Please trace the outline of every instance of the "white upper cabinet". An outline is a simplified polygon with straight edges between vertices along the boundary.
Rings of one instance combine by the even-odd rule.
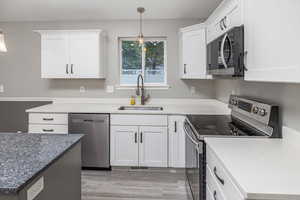
[[[62,34],[52,33],[54,34],[50,34],[44,35],[42,37],[42,48],[41,57],[42,57],[41,61],[42,69],[41,67],[42,78],[64,78],[68,75],[67,70],[68,70],[69,58],[68,38],[67,34]]]
[[[211,79],[211,75],[207,75],[206,64],[206,30],[205,25],[201,24],[180,29],[180,40],[179,45],[180,53],[179,51],[180,57],[179,55],[180,61],[180,73],[181,79]]]
[[[232,28],[236,26],[239,26],[243,24],[242,8],[243,8],[242,0],[224,0],[213,13],[208,19],[206,22],[207,26],[207,43],[209,43],[223,34]]]
[[[104,33],[100,30],[83,30],[63,31],[59,30],[55,31],[51,30],[52,31],[38,31],[41,35],[41,46],[42,78],[53,78],[76,79],[80,78],[87,79],[91,78],[92,79],[105,78],[104,72],[105,62],[105,58],[104,54],[105,48],[105,44]]]
[[[245,65],[248,70],[245,74],[245,80],[252,81],[283,82],[300,83],[300,61],[299,57],[300,37],[300,0],[286,0],[278,1],[266,0],[262,1],[256,0],[252,0],[243,2],[245,7],[244,12],[245,38],[245,50],[247,53],[245,61]]]

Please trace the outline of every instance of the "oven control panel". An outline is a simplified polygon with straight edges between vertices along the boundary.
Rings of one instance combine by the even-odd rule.
[[[232,95],[231,94],[229,102],[229,108],[231,108],[231,116],[239,121],[249,125],[254,128],[263,132],[271,137],[275,137],[282,138],[281,131],[281,126],[279,120],[279,106],[275,104],[268,103],[260,100],[255,100],[251,98]]]
[[[237,96],[233,95],[230,98],[229,103],[229,107],[235,111],[245,114],[252,118],[257,118],[255,119],[260,120],[265,119],[263,120],[267,123],[271,114],[272,109],[272,105],[269,105],[264,103],[251,100]]]

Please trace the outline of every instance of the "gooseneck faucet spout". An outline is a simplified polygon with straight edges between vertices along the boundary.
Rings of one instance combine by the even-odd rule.
[[[149,98],[150,97],[148,94],[146,98],[145,96],[144,81],[144,79],[142,75],[143,74],[139,74],[137,78],[137,87],[136,94],[137,96],[141,96],[141,105],[145,105],[145,103]],[[140,79],[141,81],[141,87],[140,84]]]

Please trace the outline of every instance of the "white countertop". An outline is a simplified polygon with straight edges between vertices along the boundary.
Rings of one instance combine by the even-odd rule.
[[[69,103],[64,101],[33,108],[26,110],[26,112],[35,113],[101,113],[124,114],[177,114],[181,115],[190,114],[216,115],[226,115],[230,114],[230,109],[228,109],[227,104],[221,102],[216,100],[199,100],[181,99],[180,102],[177,98],[175,101],[171,100],[169,102],[165,99],[166,100],[154,101],[145,106],[159,106],[163,107],[163,111],[147,111],[123,110],[117,110],[121,106],[129,106],[125,103],[113,102],[111,104],[106,102],[102,103],[91,103],[73,102]]]
[[[285,127],[283,129],[283,135],[284,139],[236,138],[206,138],[205,140],[210,148],[212,149],[224,166],[244,195],[248,199],[261,199],[284,200],[300,200],[300,160],[299,156],[300,150],[300,133]]]

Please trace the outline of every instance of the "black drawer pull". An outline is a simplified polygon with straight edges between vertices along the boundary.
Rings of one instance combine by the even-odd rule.
[[[217,194],[216,190],[215,190],[213,195],[214,199],[215,200],[217,200]]]
[[[43,118],[44,121],[53,121],[55,119],[53,118]]]
[[[218,168],[214,167],[214,174],[215,176],[222,185],[226,184],[225,183],[224,179],[220,178],[217,173],[217,169]]]
[[[51,129],[43,129],[44,132],[53,132],[55,130]]]

